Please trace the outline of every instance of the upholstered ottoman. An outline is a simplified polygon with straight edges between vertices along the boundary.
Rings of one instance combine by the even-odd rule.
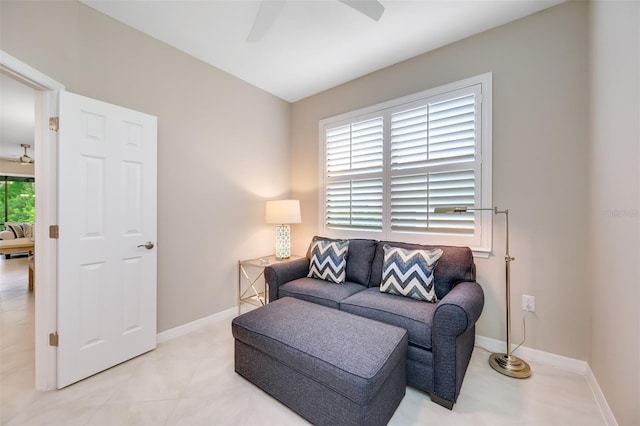
[[[232,332],[235,339],[235,371],[314,424],[335,425],[383,425],[388,422],[405,394],[407,338],[406,330],[316,304],[292,298],[283,298],[235,318],[232,322]]]

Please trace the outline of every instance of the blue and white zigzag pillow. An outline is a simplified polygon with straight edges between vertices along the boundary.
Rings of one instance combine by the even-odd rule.
[[[442,249],[424,250],[409,250],[397,247],[393,247],[385,244],[383,247],[384,251],[384,259],[380,291],[392,294],[410,297],[417,300],[432,302],[437,301],[433,279],[433,271],[437,262],[443,254]]]
[[[315,278],[340,284],[345,283],[346,273],[346,260],[349,240],[318,240],[313,243],[310,254],[310,264],[308,277]]]

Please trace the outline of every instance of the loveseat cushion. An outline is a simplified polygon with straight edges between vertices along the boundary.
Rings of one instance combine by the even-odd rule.
[[[377,241],[369,239],[350,239],[346,264],[346,281],[367,286],[369,284],[371,269],[371,264],[376,253]],[[315,241],[324,240],[337,241],[337,240],[319,236],[315,236],[312,240],[306,257],[311,258],[311,249]]]
[[[289,282],[278,289],[278,298],[291,297],[327,306],[338,310],[340,301],[367,288],[362,285],[347,281],[341,285],[336,284],[313,278],[304,277]]]
[[[431,340],[433,317],[438,305],[391,294],[381,293],[378,288],[369,288],[340,301],[340,310],[406,329],[408,333],[409,344],[431,350],[432,344]]]
[[[412,244],[399,242],[386,241],[378,243],[371,269],[371,279],[369,285],[371,287],[379,287],[382,279],[382,271],[384,259],[384,251],[383,246],[386,244],[395,247],[399,247],[412,250],[429,250],[440,248],[443,252],[434,271],[434,283],[436,295],[438,299],[442,299],[457,283],[468,281],[475,281],[476,277],[475,268],[472,251],[467,247],[445,246]]]

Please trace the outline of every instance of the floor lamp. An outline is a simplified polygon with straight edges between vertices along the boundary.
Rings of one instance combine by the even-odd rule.
[[[511,352],[511,329],[510,290],[510,263],[516,259],[510,255],[509,248],[509,213],[508,209],[500,210],[496,207],[492,208],[443,207],[434,208],[434,213],[463,213],[467,212],[488,210],[493,211],[495,215],[504,213],[505,217],[506,245],[505,258],[505,276],[506,298],[507,343],[507,349],[506,353],[492,353],[489,358],[489,363],[493,369],[507,376],[517,378],[527,378],[531,376],[531,369],[527,362],[515,356]]]

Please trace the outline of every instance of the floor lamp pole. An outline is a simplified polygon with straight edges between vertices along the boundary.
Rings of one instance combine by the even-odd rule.
[[[493,210],[495,214],[505,214],[505,220],[506,245],[505,258],[505,279],[507,338],[506,336],[507,349],[506,353],[492,353],[489,358],[489,363],[493,369],[505,375],[516,378],[528,378],[531,374],[530,366],[523,360],[515,356],[511,352],[511,315],[510,302],[511,298],[510,289],[510,263],[516,259],[510,255],[509,246],[509,209],[499,210],[496,206]]]
[[[496,207],[492,208],[473,208],[461,206],[462,207],[438,207],[434,208],[434,213],[464,213],[470,211],[493,211],[495,215],[500,214],[505,214],[505,230],[506,238],[505,261],[506,318],[507,326],[507,349],[506,353],[492,353],[489,358],[489,363],[493,369],[505,375],[516,378],[528,378],[531,374],[530,366],[524,361],[511,353],[511,312],[510,303],[511,299],[510,288],[510,263],[516,259],[510,255],[509,246],[509,213],[508,209],[500,210]]]

